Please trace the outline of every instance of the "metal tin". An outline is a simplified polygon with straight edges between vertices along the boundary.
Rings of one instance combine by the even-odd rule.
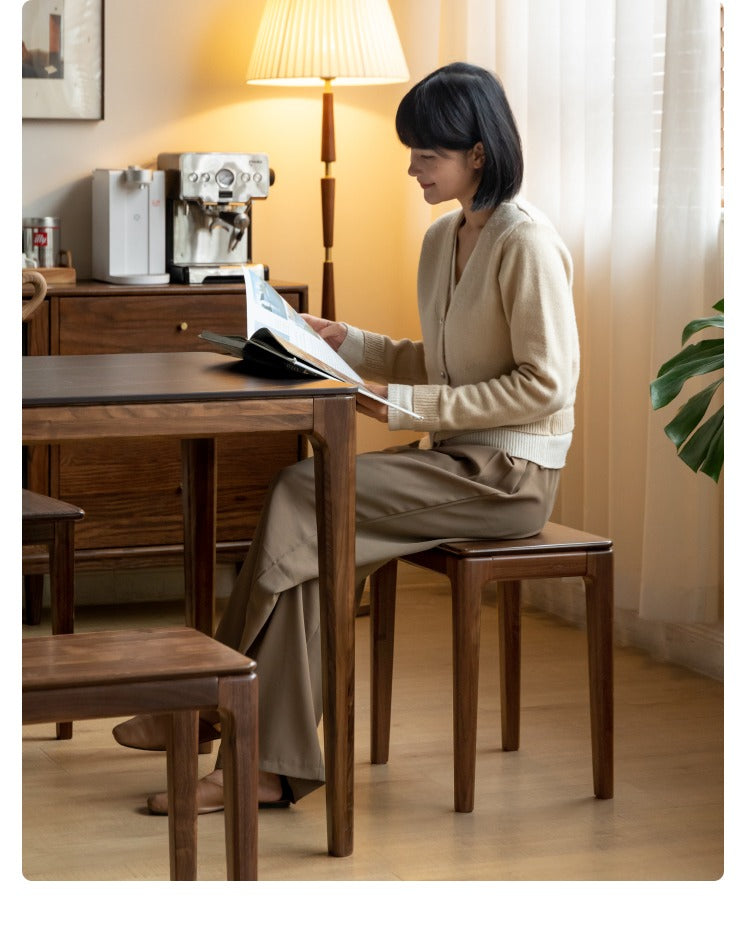
[[[23,251],[26,256],[36,260],[38,267],[53,267],[57,266],[60,249],[60,221],[58,217],[32,217],[23,219]]]

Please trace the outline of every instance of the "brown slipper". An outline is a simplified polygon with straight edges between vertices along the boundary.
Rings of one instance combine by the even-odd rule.
[[[224,809],[223,794],[223,785],[209,780],[208,776],[199,780],[197,787],[197,815],[219,812]],[[260,801],[258,805],[259,809],[281,809],[288,808],[294,801],[286,778],[282,777],[282,795],[280,799],[272,801]],[[168,795],[166,791],[152,795],[147,798],[147,805],[149,812],[155,815],[168,815]]]
[[[113,736],[120,745],[141,750],[158,751],[166,751],[166,733],[163,718],[157,715],[143,714],[134,717],[114,727],[112,731]],[[210,721],[200,718],[199,723],[199,745],[204,745],[222,737],[219,732]]]

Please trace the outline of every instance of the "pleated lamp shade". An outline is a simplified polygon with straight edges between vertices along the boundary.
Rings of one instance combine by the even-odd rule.
[[[246,83],[299,85],[318,84],[323,80],[332,80],[338,85],[393,83],[408,81],[409,73],[390,8],[387,0],[267,0],[246,74]]]

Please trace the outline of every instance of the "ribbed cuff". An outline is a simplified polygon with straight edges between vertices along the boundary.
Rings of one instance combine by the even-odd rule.
[[[413,389],[412,385],[390,384],[388,388],[387,399],[408,410],[413,410]],[[390,430],[407,429],[414,429],[419,427],[419,422],[412,417],[392,407],[388,407],[388,426]]]
[[[347,332],[344,340],[338,350],[339,356],[351,367],[356,370],[361,367],[364,359],[364,349],[365,341],[363,331],[346,323],[347,328]]]

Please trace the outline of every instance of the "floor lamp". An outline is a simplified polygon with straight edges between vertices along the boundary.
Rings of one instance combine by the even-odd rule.
[[[408,80],[409,75],[388,0],[266,0],[254,48],[248,66],[246,81],[251,84],[323,85],[323,111],[321,157],[324,167],[321,189],[324,255],[321,317],[335,320],[334,274],[332,254],[333,242],[335,181],[330,171],[335,158],[333,84],[344,85],[395,83]]]

